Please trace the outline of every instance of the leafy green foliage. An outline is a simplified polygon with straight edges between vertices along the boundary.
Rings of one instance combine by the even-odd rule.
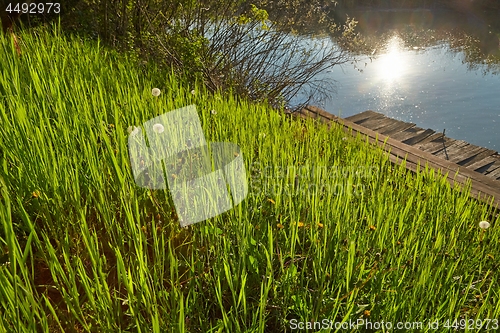
[[[199,2],[187,0],[170,1],[152,0],[132,1],[124,0],[111,2],[98,0],[92,1],[84,0],[77,4],[62,19],[62,25],[87,34],[94,38],[98,37],[103,43],[122,51],[131,51],[144,62],[153,62],[159,67],[170,70],[192,82],[204,83],[210,91],[231,91],[241,97],[267,102],[275,108],[287,103],[300,91],[307,94],[303,102],[318,101],[332,93],[331,84],[317,81],[317,75],[322,69],[347,62],[348,55],[332,45],[308,54],[304,51],[311,46],[304,45],[303,37],[292,34],[296,28],[296,19],[288,20],[287,13],[278,18],[268,12],[267,8],[276,9],[265,2],[251,3],[247,1],[225,2],[208,0]],[[306,7],[308,22],[317,21],[313,8],[315,3],[296,1],[291,4],[296,15]],[[328,30],[339,34],[344,39],[350,38],[350,33],[342,35],[343,25],[327,24]],[[321,13],[321,21],[325,21],[325,13]],[[298,105],[286,105],[293,108]]]

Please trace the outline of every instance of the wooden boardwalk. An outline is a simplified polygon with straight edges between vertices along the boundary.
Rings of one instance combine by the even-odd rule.
[[[457,182],[462,185],[471,180],[471,196],[493,204],[493,206],[500,207],[500,155],[495,151],[470,144],[462,140],[457,140],[447,137],[442,133],[437,133],[430,129],[422,129],[413,124],[389,118],[382,114],[369,110],[344,119],[335,116],[319,108],[313,106],[309,106],[292,115],[304,118],[314,118],[324,122],[334,121],[343,125],[345,130],[354,134],[360,133],[367,136],[370,142],[378,144],[390,153],[390,158],[392,162],[400,164],[405,158],[407,168],[415,172],[420,164],[421,167],[426,165],[447,175],[448,181],[454,186]]]

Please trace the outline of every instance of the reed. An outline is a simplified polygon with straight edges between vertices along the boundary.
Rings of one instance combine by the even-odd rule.
[[[11,42],[0,40],[0,120],[0,332],[150,332],[287,332],[300,322],[330,320],[339,324],[359,320],[424,323],[422,331],[431,331],[427,323],[464,320],[500,318],[498,261],[500,240],[499,217],[490,206],[470,199],[467,193],[451,188],[444,178],[423,166],[415,175],[391,163],[382,150],[365,142],[361,137],[349,137],[336,124],[330,129],[313,121],[294,121],[262,104],[254,104],[227,94],[208,94],[200,84],[185,81],[103,48],[99,43],[62,36],[57,30],[20,34],[24,54],[18,58]],[[212,219],[180,229],[168,191],[136,188],[128,162],[127,127],[138,126],[154,116],[195,103],[207,141],[224,141],[239,144],[245,160],[250,194],[239,206]],[[486,230],[477,225],[484,219],[492,225]],[[161,88],[161,95],[152,97],[151,88]]]

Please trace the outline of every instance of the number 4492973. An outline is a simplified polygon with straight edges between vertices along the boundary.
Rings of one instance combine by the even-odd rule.
[[[11,3],[9,3],[6,9],[6,12],[13,13],[24,13],[35,14],[56,13],[56,14],[60,13],[61,8],[60,7],[60,3],[19,3],[15,4],[15,6]]]

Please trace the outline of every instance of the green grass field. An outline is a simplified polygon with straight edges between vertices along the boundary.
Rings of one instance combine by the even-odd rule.
[[[391,163],[381,149],[348,135],[334,125],[330,130],[312,121],[295,121],[263,105],[249,103],[227,95],[210,95],[200,86],[163,73],[100,47],[97,43],[73,38],[65,39],[57,33],[35,32],[20,35],[22,54],[19,58],[10,39],[0,38],[0,221],[0,332],[278,332],[305,331],[299,322],[317,323],[309,332],[338,332],[387,331],[389,321],[394,329],[397,322],[423,323],[405,331],[451,332],[453,323],[465,331],[477,332],[476,325],[499,326],[500,308],[499,262],[500,258],[500,219],[491,207],[468,198],[468,194],[451,188],[444,178],[424,169],[415,175]],[[137,126],[160,114],[191,104],[196,105],[207,141],[234,142],[241,147],[248,177],[249,195],[239,206],[214,218],[181,229],[168,190],[147,190],[134,185],[128,154],[128,126]],[[339,329],[354,321],[385,322],[383,328],[362,327]],[[483,231],[478,225],[481,220],[490,221],[491,227]],[[429,322],[439,321],[440,330],[428,329]],[[157,98],[150,93],[155,86],[163,91]]]

